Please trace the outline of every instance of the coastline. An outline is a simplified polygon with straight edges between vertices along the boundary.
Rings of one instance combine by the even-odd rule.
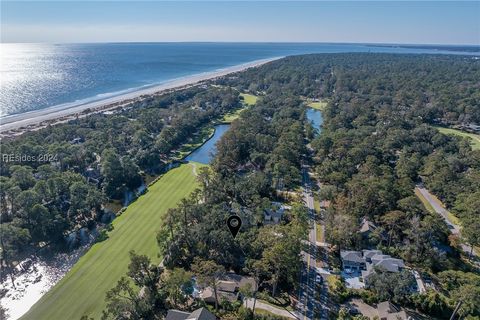
[[[79,117],[83,117],[93,113],[109,111],[122,107],[130,103],[141,101],[152,96],[164,93],[170,90],[178,90],[201,83],[203,81],[215,79],[229,74],[260,66],[269,62],[283,58],[282,56],[258,60],[225,68],[175,79],[153,86],[91,102],[84,103],[77,105],[70,103],[3,117],[0,120],[0,137],[11,137],[18,136],[26,132],[40,129],[47,126],[68,121]]]

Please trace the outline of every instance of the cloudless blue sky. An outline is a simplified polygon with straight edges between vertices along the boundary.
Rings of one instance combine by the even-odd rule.
[[[154,1],[145,2],[139,1],[57,1],[53,2],[39,1],[1,1],[1,42],[109,42],[132,41],[282,41],[398,43],[445,44],[480,44],[480,1],[459,2],[435,1],[412,2],[404,1],[339,1],[279,2],[271,1],[251,2],[237,1],[233,2],[217,1],[212,2]]]

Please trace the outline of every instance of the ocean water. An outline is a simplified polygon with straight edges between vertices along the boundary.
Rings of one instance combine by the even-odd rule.
[[[346,44],[292,43],[114,43],[92,44],[9,44],[1,43],[0,48],[0,117],[59,105],[68,103],[74,105],[110,97],[123,93],[137,90],[178,78],[200,73],[212,71],[252,61],[271,57],[309,53],[362,52],[423,53],[463,53],[426,48],[375,47],[366,45]]]

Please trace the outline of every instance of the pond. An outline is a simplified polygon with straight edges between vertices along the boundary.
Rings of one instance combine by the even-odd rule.
[[[308,109],[307,110],[306,115],[308,119],[311,123],[313,127],[317,132],[317,134],[320,133],[321,129],[321,126],[323,122],[323,119],[321,111],[316,109],[310,108]]]
[[[195,150],[189,155],[184,159],[188,161],[198,162],[204,164],[210,164],[213,158],[216,151],[215,145],[229,128],[231,126],[228,124],[223,124],[215,126],[215,132],[213,136],[201,146]]]

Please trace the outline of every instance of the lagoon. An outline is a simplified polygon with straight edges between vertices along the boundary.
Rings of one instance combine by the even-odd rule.
[[[216,150],[216,144],[227,130],[229,129],[230,125],[228,124],[222,124],[215,126],[215,131],[213,136],[201,146],[195,150],[189,155],[184,159],[188,161],[198,162],[204,164],[210,164],[215,154]]]
[[[317,134],[319,134],[321,130],[321,126],[323,122],[322,112],[316,109],[310,108],[308,109],[307,110],[306,115],[308,119],[311,123]]]

